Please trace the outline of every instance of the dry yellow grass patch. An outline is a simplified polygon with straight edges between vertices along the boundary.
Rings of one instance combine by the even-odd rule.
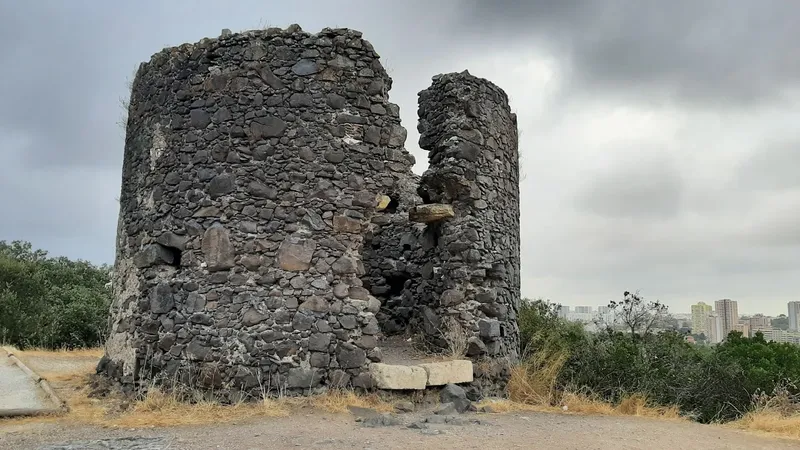
[[[219,423],[228,423],[260,417],[283,417],[298,409],[308,407],[332,413],[346,413],[348,406],[372,408],[385,413],[394,409],[391,400],[375,394],[360,395],[352,391],[334,390],[313,397],[281,398],[265,398],[261,400],[226,405],[197,396],[198,400],[193,402],[184,401],[176,395],[152,387],[140,401],[131,401],[112,395],[106,398],[90,398],[92,377],[98,360],[102,355],[102,349],[92,349],[71,351],[34,349],[22,351],[9,349],[32,368],[46,368],[36,372],[49,381],[56,392],[68,404],[69,412],[63,416],[2,419],[3,423],[15,423],[63,421],[111,427],[154,427]]]
[[[344,413],[348,412],[348,407],[351,406],[374,409],[380,412],[390,412],[394,410],[393,404],[389,401],[376,394],[358,394],[352,391],[344,390],[332,390],[324,394],[295,400],[295,402],[306,403],[312,407],[333,413]]]
[[[181,401],[176,396],[165,393],[157,389],[151,389],[144,399],[133,404],[132,408],[115,418],[102,420],[104,425],[130,427],[192,425],[215,423],[226,423],[258,417],[283,417],[289,414],[289,405],[278,400],[268,399],[259,402],[239,403],[231,405],[225,405],[212,401],[202,401],[191,403]]]
[[[487,399],[476,404],[476,408],[489,407],[492,412],[502,414],[506,413],[525,412],[555,412],[556,408],[554,407],[539,405],[534,405],[517,402],[507,399]]]
[[[524,363],[512,368],[511,377],[507,386],[509,398],[515,402],[534,405],[550,405],[556,400],[558,393],[556,389],[556,379],[567,358],[563,353],[551,353],[537,352]]]
[[[597,415],[624,416],[651,417],[666,420],[687,420],[679,414],[678,407],[658,407],[648,406],[646,399],[642,396],[635,395],[624,399],[617,405],[595,399],[582,394],[568,392],[562,394],[558,402],[554,404],[546,403],[524,403],[506,399],[487,400],[479,403],[477,407],[489,406],[493,412],[500,413],[533,412]]]
[[[758,410],[747,414],[741,418],[728,424],[727,426],[751,432],[767,433],[771,435],[777,435],[790,438],[800,439],[800,414],[787,416],[777,411]]]
[[[602,415],[619,415],[684,420],[677,407],[656,407],[648,405],[647,398],[641,395],[634,395],[623,399],[616,405],[603,401],[581,393],[559,391],[556,384],[557,378],[567,359],[566,353],[553,346],[546,345],[529,355],[525,362],[513,368],[507,388],[509,401],[487,403],[497,412],[534,411]]]
[[[101,358],[104,352],[103,348],[92,348],[68,350],[69,349],[50,349],[34,348],[23,350],[15,349],[11,347],[16,356],[39,357],[54,357],[77,358]]]

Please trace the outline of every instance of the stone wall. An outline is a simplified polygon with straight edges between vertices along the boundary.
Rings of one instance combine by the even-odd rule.
[[[395,208],[398,191],[413,182],[413,157],[403,148],[407,133],[400,124],[399,108],[387,99],[392,82],[371,45],[356,30],[326,29],[312,36],[295,25],[285,30],[271,29],[222,36],[161,51],[139,67],[133,86],[126,137],[110,336],[98,370],[130,387],[156,379],[178,379],[223,392],[231,399],[260,394],[261,388],[305,392],[323,384],[369,387],[368,363],[380,360],[376,314],[381,305],[361,283],[367,274],[362,257],[364,240]]]
[[[463,329],[469,337],[466,355],[477,360],[490,360],[495,364],[476,364],[476,381],[483,391],[498,391],[509,375],[508,369],[518,356],[519,340],[516,319],[520,298],[519,174],[516,116],[510,111],[507,97],[503,90],[486,80],[475,77],[466,72],[435,76],[431,87],[419,94],[419,117],[420,147],[429,151],[429,168],[422,177],[418,192],[424,203],[450,208],[455,217],[429,222],[423,234],[424,249],[415,255],[421,274],[411,293],[418,298],[419,312],[415,317],[417,328],[426,334],[432,344],[442,347],[449,346],[443,335],[453,328]]]
[[[372,47],[356,30],[327,28],[312,36],[294,25],[286,29],[248,31],[163,50],[141,65],[134,81],[127,124],[109,337],[98,370],[130,389],[156,382],[176,382],[213,390],[228,401],[262,396],[263,392],[308,393],[327,386],[373,387],[368,365],[382,360],[381,337],[410,331],[424,337],[434,347],[448,347],[442,328],[455,322],[473,360],[493,363],[475,365],[475,390],[497,394],[519,347],[516,316],[519,300],[519,204],[516,121],[503,91],[489,82],[463,73],[436,76],[432,87],[420,94],[420,147],[430,151],[430,168],[421,178],[410,172],[415,159],[404,149],[406,130],[400,125],[399,108],[387,98],[392,82]]]

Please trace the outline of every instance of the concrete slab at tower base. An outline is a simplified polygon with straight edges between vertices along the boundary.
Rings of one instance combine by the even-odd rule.
[[[420,390],[425,389],[427,382],[427,375],[424,369],[417,366],[393,365],[378,363],[374,363],[370,365],[370,372],[376,387],[381,389],[396,390]]]
[[[455,360],[443,362],[429,363],[418,364],[426,371],[427,377],[427,386],[441,386],[449,384],[469,383],[473,381],[473,365],[471,361],[467,360]]]
[[[379,389],[396,390],[422,390],[429,386],[439,386],[451,383],[465,383],[473,381],[473,371],[472,362],[468,360],[455,360],[446,362],[422,363],[416,365],[398,365],[378,363],[370,364],[370,372],[374,383]]]

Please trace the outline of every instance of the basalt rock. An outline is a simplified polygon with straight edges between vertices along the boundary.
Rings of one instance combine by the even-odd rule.
[[[369,365],[382,361],[381,341],[386,335],[403,331],[419,332],[433,345],[444,345],[442,327],[454,318],[469,343],[469,358],[511,361],[517,356],[516,318],[519,300],[519,204],[516,125],[504,92],[487,81],[464,73],[435,76],[433,86],[420,94],[420,147],[429,151],[430,167],[422,177],[413,173],[414,158],[404,148],[407,131],[400,125],[399,107],[388,100],[391,80],[370,43],[357,30],[325,29],[314,35],[292,27],[231,33],[160,51],[139,67],[132,87],[126,132],[109,337],[100,371],[132,391],[135,385],[196,380],[228,401],[260,396],[263,391],[305,394],[328,386],[370,389],[395,382],[375,379]],[[500,387],[509,370],[476,370],[474,383],[489,391]],[[415,388],[424,388],[427,374],[420,368],[409,374]]]

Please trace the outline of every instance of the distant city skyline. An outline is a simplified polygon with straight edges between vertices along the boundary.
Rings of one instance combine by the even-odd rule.
[[[687,334],[686,340],[694,345],[698,341],[707,344],[721,344],[731,332],[738,332],[747,337],[752,337],[757,333],[762,333],[765,340],[800,345],[800,301],[790,301],[786,303],[786,312],[775,314],[761,312],[739,314],[738,301],[730,299],[718,299],[713,302],[713,306],[701,301],[690,306],[690,312],[674,311],[669,312],[677,322],[670,326],[690,330],[691,334]],[[618,316],[607,306],[601,305],[562,305],[559,314],[562,318],[582,323],[587,327],[597,327],[597,323],[617,323]],[[786,318],[775,320],[784,314]]]
[[[772,304],[767,305],[763,304],[759,305],[759,301],[744,302],[737,299],[731,298],[733,300],[737,301],[739,317],[760,314],[776,317],[781,314],[788,316],[788,302],[784,302],[776,305]],[[677,305],[675,306],[669,301],[661,299],[655,296],[651,296],[642,291],[646,301],[653,300],[659,300],[668,307],[671,314],[682,313],[690,314],[692,305],[701,302],[711,305],[713,309],[714,301],[730,297],[724,297],[708,299],[702,299],[690,302],[683,300],[679,302],[673,302]],[[618,300],[618,298],[612,298],[604,302],[600,301],[595,303],[585,302],[569,302],[559,301],[555,299],[548,299],[553,303],[558,303],[564,306],[569,306],[572,310],[577,306],[591,306],[595,312],[599,306],[607,306],[610,300]],[[538,297],[528,297],[534,299]]]

